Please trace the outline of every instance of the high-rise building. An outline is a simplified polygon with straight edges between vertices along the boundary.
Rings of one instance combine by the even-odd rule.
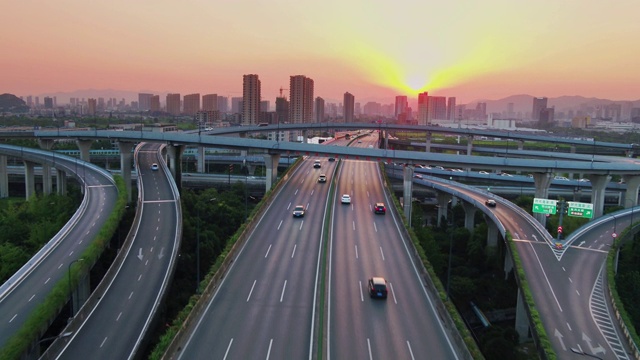
[[[173,94],[172,95],[171,93],[166,95],[166,109],[167,113],[172,114],[170,115],[179,116],[180,114],[181,106],[181,97],[179,93]]]
[[[434,120],[443,120],[447,119],[447,109],[446,98],[441,96],[430,96],[428,101],[429,101],[428,111],[429,115],[429,124]]]
[[[202,96],[202,110],[205,111],[214,111],[218,110],[218,99],[217,94],[208,94]]]
[[[288,122],[289,107],[289,103],[286,99],[285,97],[277,97],[276,100],[276,116],[275,120],[277,124],[284,123]]]
[[[266,100],[262,100],[261,102],[260,100],[260,111],[262,112],[266,112],[270,111],[270,101]]]
[[[487,119],[486,104],[485,102],[478,102],[476,106],[476,118],[479,120],[485,120]]]
[[[243,86],[242,125],[256,125],[260,123],[260,114],[261,86],[260,81],[257,74],[250,74],[246,75],[243,75]]]
[[[428,92],[423,92],[418,95],[418,108],[417,125],[430,125],[430,121],[429,100]],[[396,109],[397,107],[397,101],[398,97],[396,97]]]
[[[88,99],[87,110],[87,114],[92,116],[96,115],[97,111],[97,100],[94,98],[90,98]],[[46,99],[45,97],[45,101],[46,103]]]
[[[152,95],[149,102],[149,111],[153,113],[154,112],[160,112],[161,110],[160,96],[158,95]]]
[[[447,112],[446,119],[447,119],[454,122],[457,120],[456,117],[456,110],[455,112],[456,104],[456,97],[449,97],[447,101]]]
[[[200,95],[201,94],[198,93],[194,94],[184,95],[183,106],[183,113],[186,115],[191,116],[195,116],[198,111],[200,111]]]
[[[555,110],[552,106],[552,108],[546,108],[540,111],[538,123],[540,128],[551,128],[554,122]]]
[[[242,112],[242,108],[241,104],[243,99],[242,97],[232,97],[231,100],[231,113],[234,114],[238,114]]]
[[[149,111],[151,108],[151,99],[153,96],[153,94],[145,93],[139,93],[138,96],[138,107],[140,111]]]
[[[311,123],[313,119],[312,118],[313,113],[314,99],[313,95],[314,91],[314,83],[312,79],[302,75],[290,76],[290,84],[289,89],[290,93],[289,120],[290,123]]]
[[[547,103],[548,99],[545,97],[535,97],[537,98],[533,98],[533,106],[532,110],[531,119],[535,121],[539,121],[540,119],[540,115],[541,111],[547,108]]]
[[[324,116],[325,118],[325,112],[324,107],[325,109],[325,103],[324,99],[320,97],[316,97],[315,102],[315,122],[319,123],[325,121]]]
[[[53,104],[53,98],[49,97],[44,97],[44,105],[45,109],[52,109],[54,105]]]
[[[220,113],[226,113],[229,111],[228,102],[228,98],[224,96],[218,96],[217,99],[217,108]]]
[[[343,102],[344,106],[344,122],[349,123],[354,121],[355,99],[354,95],[350,94],[351,93],[348,92],[344,93],[344,98]]]
[[[403,117],[406,122],[406,117],[408,106],[409,108],[407,96],[396,96],[395,103],[395,118],[400,121]]]

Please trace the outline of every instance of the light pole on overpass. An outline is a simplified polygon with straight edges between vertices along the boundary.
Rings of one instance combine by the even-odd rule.
[[[70,262],[68,266],[68,281],[70,300],[70,318],[74,318],[75,314],[74,312],[73,299],[73,290],[71,282],[71,266],[76,262],[84,261],[83,257]]]

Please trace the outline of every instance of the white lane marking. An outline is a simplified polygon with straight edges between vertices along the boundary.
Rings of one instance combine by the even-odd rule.
[[[253,284],[247,298],[246,302],[248,302],[250,299],[252,293],[254,289],[255,285],[257,281],[258,280],[254,280]]]
[[[129,296],[128,299],[131,299],[134,293],[133,291],[132,291]]]
[[[52,278],[48,278],[44,283],[45,284],[47,284],[50,280]]]
[[[314,193],[314,190],[312,190],[311,195],[311,197]]]
[[[105,337],[100,346],[100,348],[102,348],[108,338],[109,337]]]
[[[35,294],[34,294],[29,298],[28,302],[30,302],[35,296]]]
[[[120,312],[116,319],[116,321],[120,321],[119,320],[122,314],[122,312]]]
[[[153,241],[156,241],[157,236],[154,236]]]
[[[298,244],[294,244],[294,248],[291,256],[292,259],[294,257],[297,245]]]
[[[226,350],[223,360],[226,360],[232,344],[234,339],[232,337],[231,339]]]
[[[384,260],[385,262],[385,259],[383,251],[381,247],[379,247],[380,249],[381,254],[383,262]]]
[[[299,190],[297,188],[294,194],[294,195],[298,195],[297,194]]]
[[[572,280],[569,276],[568,280],[569,278],[570,283],[572,283]]]
[[[569,323],[567,321],[567,326],[570,331],[572,331],[572,329]]]
[[[580,294],[578,290],[576,288],[576,292],[579,297],[580,295]]]
[[[81,240],[80,239],[79,244],[82,244],[83,240]]]
[[[10,319],[9,323],[11,323],[17,316],[17,314],[16,314]]]
[[[63,265],[63,263],[61,263],[58,268],[59,270]]]
[[[369,353],[369,359],[371,360],[373,359],[372,354],[371,346],[370,344],[370,340],[371,339],[367,338],[367,345]]]
[[[304,222],[304,221],[303,219],[300,225],[299,230],[301,230],[303,226]]]
[[[359,257],[358,254],[358,250],[357,245],[354,245],[355,249],[355,251],[356,259],[360,258]]]
[[[367,197],[370,197],[370,194],[368,190],[367,191]]]
[[[362,284],[360,280],[359,283],[359,290],[362,303],[364,300],[362,288]]]
[[[553,296],[560,311],[563,312],[562,307],[561,307],[553,289],[548,279],[546,272],[544,271],[544,267],[543,267],[536,251],[531,242],[529,244],[534,253],[539,264],[541,270],[547,283],[552,295]]]
[[[272,347],[273,339],[270,339],[270,342],[266,358],[268,360],[270,356],[271,349]]]
[[[283,220],[281,220],[277,228],[279,230],[280,229],[283,222]]]
[[[287,210],[289,210],[292,203],[290,202],[287,207]]]
[[[415,360],[414,354],[413,354],[411,346],[409,341],[407,339],[407,344],[411,357],[412,360]]]
[[[287,280],[285,280],[282,290],[280,300],[281,303],[283,300],[283,298],[285,291],[287,283]]]
[[[151,247],[150,250],[151,254],[153,251],[154,247]]]
[[[395,292],[391,283],[389,282],[390,289],[392,293],[394,299],[394,303],[397,304],[397,299],[395,295]]]
[[[354,232],[356,230],[355,225],[355,221],[352,221],[352,225]]]
[[[272,246],[272,244],[270,244],[266,253],[264,257],[267,258],[268,255]]]
[[[72,252],[68,255],[71,256],[72,255],[74,251],[70,251]]]
[[[145,263],[145,266],[147,266],[149,261],[148,258]]]
[[[378,232],[377,227],[375,222],[373,223],[375,232]]]

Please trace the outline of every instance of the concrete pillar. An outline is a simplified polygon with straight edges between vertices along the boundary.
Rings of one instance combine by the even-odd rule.
[[[505,275],[505,280],[508,280],[508,276],[509,274],[513,269],[513,261],[510,255],[510,252],[506,251],[508,252],[505,252],[504,269],[503,268]]]
[[[73,314],[77,315],[78,312],[84,303],[86,302],[90,295],[90,278],[88,272],[83,278],[79,280],[76,288],[72,289],[71,294],[71,306],[73,310]]]
[[[307,134],[308,136],[308,130],[302,130],[302,139],[303,137],[302,143],[306,144],[307,142],[308,144],[308,139]]]
[[[493,221],[493,220],[485,216],[485,219],[487,223],[487,229],[488,227],[487,234],[487,246],[490,247],[496,247],[499,234],[498,229],[496,225]]]
[[[57,181],[56,179],[57,187],[57,193],[60,195],[66,195],[67,193],[67,183],[66,172],[61,170],[57,169],[56,172]]]
[[[24,161],[25,173],[25,192],[26,196],[24,197],[28,200],[35,195],[34,169],[35,163],[27,161]]]
[[[82,140],[78,139],[80,140],[76,140],[77,145],[80,151],[81,157],[80,155],[81,160],[83,160],[87,162],[90,162],[90,149],[93,142],[92,140]]]
[[[7,156],[3,155],[0,155],[0,198],[5,198],[9,196],[8,187],[8,177],[7,160]]]
[[[205,172],[204,167],[205,169],[206,155],[206,148],[203,146],[198,146],[197,151],[197,160],[196,158],[197,166],[197,172],[199,173],[203,173]]]
[[[597,218],[603,215],[605,193],[607,184],[611,181],[611,175],[588,175],[589,180],[591,181],[592,191],[591,198],[591,202],[594,208],[594,215],[592,220]]]
[[[277,175],[278,175],[277,171],[280,158],[280,154],[267,154],[263,155],[265,163],[266,177],[266,191],[269,191],[272,187],[277,181]]]
[[[535,189],[535,198],[547,199],[550,185],[553,178],[553,174],[549,172],[545,173],[535,173],[533,174]],[[538,222],[544,226],[546,225],[546,214],[534,213],[534,217]]]
[[[578,187],[574,189],[573,200],[575,202],[580,202],[582,194],[582,189],[579,187]]]
[[[426,145],[425,150],[428,154],[430,152],[431,148],[432,134],[431,132],[427,132],[426,135]]]
[[[384,134],[384,150],[389,149],[388,142],[388,131],[385,131]]]
[[[471,233],[473,233],[474,227],[475,223],[474,225],[475,214],[477,210],[477,209],[473,204],[463,201],[462,204],[465,214],[465,228]]]
[[[638,205],[638,190],[640,186],[640,176],[632,176],[626,175],[622,177],[627,186],[627,190],[625,193],[624,200],[623,204],[624,208],[629,208]]]
[[[522,291],[518,289],[517,301],[516,314],[515,328],[519,335],[519,339],[521,343],[529,339],[529,323],[526,309]]]
[[[246,164],[246,166],[248,173],[249,176],[253,176],[255,175],[255,171],[256,167],[255,165]]]
[[[468,137],[467,135],[467,155],[471,155],[472,153],[473,143],[473,139],[474,139],[473,135],[469,135]]]
[[[133,147],[133,143],[119,141],[118,146],[120,153],[120,161],[121,175],[122,175],[127,193],[127,198],[128,202],[132,201],[131,176],[132,160],[133,156],[132,151]]]
[[[403,206],[404,214],[407,220],[410,228],[411,226],[411,216],[412,196],[412,192],[413,178],[414,168],[411,166],[403,166],[403,196],[404,202]]]
[[[182,155],[185,149],[184,145],[176,145],[170,145],[166,147],[169,160],[169,170],[173,177],[179,190],[181,189],[181,167]]]
[[[448,206],[449,202],[452,198],[452,195],[448,193],[442,192],[437,192],[438,209],[438,213],[437,226],[441,226],[441,220],[443,217],[448,220]]]
[[[523,140],[519,140],[517,141],[518,149],[518,150],[522,151],[524,146],[524,142]]]
[[[51,166],[43,163],[42,166],[42,175],[43,193],[46,195],[50,194],[52,190],[52,181]],[[54,144],[54,139],[38,139],[38,143],[41,149],[46,150],[51,150]],[[56,155],[52,153],[54,157]]]

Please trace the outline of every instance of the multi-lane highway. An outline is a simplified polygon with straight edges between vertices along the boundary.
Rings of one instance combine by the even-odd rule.
[[[171,278],[181,233],[180,224],[179,196],[168,171],[163,165],[159,152],[161,144],[144,144],[136,150],[136,162],[140,176],[139,183],[142,203],[141,219],[131,247],[114,278],[100,298],[97,306],[89,314],[80,328],[73,335],[57,358],[62,359],[76,359],[85,358],[90,354],[90,359],[130,359],[135,357],[152,318],[159,308],[161,298],[165,291]],[[156,170],[152,170],[152,163],[160,164]]]
[[[69,267],[73,262],[77,262],[81,255],[99,231],[115,207],[117,191],[113,178],[106,172],[88,163],[64,156],[55,157],[56,168],[64,169],[68,174],[75,173],[83,184],[85,196],[81,206],[74,216],[73,222],[64,227],[62,231],[54,237],[41,254],[35,257],[15,276],[3,285],[0,297],[0,349],[20,329],[35,308],[40,304],[50,291],[59,281],[67,279]],[[28,153],[33,150],[18,148],[15,153],[6,153],[15,156],[28,157]],[[48,152],[45,157],[50,159],[52,155]],[[32,161],[36,161],[38,156],[34,155]],[[11,149],[16,147],[2,146]]]
[[[373,208],[376,202],[383,202],[388,206],[392,202],[385,196],[378,162],[347,160],[342,162],[337,184],[336,198],[332,200],[334,208],[330,244],[330,278],[328,296],[328,313],[327,359],[414,359],[424,358],[443,359],[455,359],[462,358],[452,344],[451,334],[446,331],[435,309],[434,301],[440,301],[427,292],[409,252],[410,240],[403,237],[401,229],[403,225],[390,209],[385,215],[375,214]],[[368,279],[375,276],[384,277],[388,283],[388,296],[386,300],[369,298]],[[351,194],[352,204],[340,204],[340,194]],[[363,140],[364,145],[374,140]]]

